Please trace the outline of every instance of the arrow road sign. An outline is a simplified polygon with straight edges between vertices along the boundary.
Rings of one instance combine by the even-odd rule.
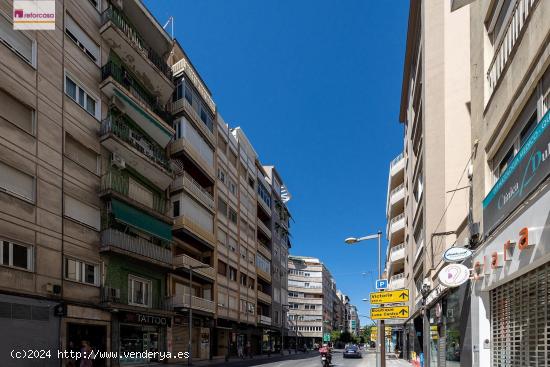
[[[375,320],[392,319],[407,319],[409,316],[409,306],[398,306],[396,307],[387,307],[371,308],[371,319]]]
[[[407,302],[409,299],[409,289],[404,289],[402,290],[392,291],[376,292],[370,293],[370,304],[381,304],[394,303]]]

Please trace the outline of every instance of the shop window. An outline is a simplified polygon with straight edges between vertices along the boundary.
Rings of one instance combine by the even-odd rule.
[[[128,300],[129,304],[137,306],[147,307],[151,307],[152,295],[152,281],[144,279],[133,276],[128,276]]]
[[[93,285],[99,285],[99,266],[96,264],[90,263],[83,261],[69,258],[65,258],[64,271],[64,275],[65,279],[77,282]]]
[[[5,240],[2,243],[1,250],[0,265],[6,266],[14,268],[27,270],[32,271],[33,267],[33,247],[29,245],[25,245]]]

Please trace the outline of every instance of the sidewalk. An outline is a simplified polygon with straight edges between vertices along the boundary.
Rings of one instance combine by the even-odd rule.
[[[227,365],[235,367],[243,367],[252,366],[269,362],[274,362],[286,360],[291,360],[309,358],[316,355],[317,351],[299,352],[296,355],[292,349],[292,354],[288,354],[288,350],[285,350],[284,355],[272,353],[270,357],[266,354],[259,355],[249,358],[242,359],[237,357],[231,357],[226,363],[225,359],[221,358],[210,360],[193,361],[192,366],[198,367],[209,366],[216,366]],[[164,366],[187,366],[187,360],[181,362],[168,364]]]

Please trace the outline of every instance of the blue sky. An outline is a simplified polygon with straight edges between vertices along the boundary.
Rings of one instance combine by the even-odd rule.
[[[350,296],[362,314],[368,314],[369,304],[361,301],[373,289],[377,266],[376,240],[352,247],[343,244],[343,238],[374,233],[379,229],[385,232],[385,204],[389,163],[402,149],[402,126],[398,122],[398,116],[409,1],[391,0],[143,0],[162,25],[172,15],[175,20],[175,35],[209,87],[220,112],[229,126],[241,126],[253,144],[263,163],[276,165],[293,197],[289,205],[295,221],[292,227],[292,254],[320,257],[335,277],[339,288]]]

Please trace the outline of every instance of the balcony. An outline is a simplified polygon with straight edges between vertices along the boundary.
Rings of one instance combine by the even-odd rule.
[[[215,311],[215,304],[213,301],[198,297],[194,296],[190,297],[189,293],[184,295],[176,295],[171,298],[172,306],[175,308],[190,308],[194,310],[200,311],[213,314]]]
[[[150,47],[132,24],[128,20],[123,12],[111,6],[102,13],[102,25],[100,31],[102,37],[109,46],[111,50],[117,53],[127,65],[132,68],[132,73],[139,76],[141,81],[146,88],[159,97],[161,101],[168,101],[173,91],[172,76],[172,71],[166,62],[167,56],[163,57]]]
[[[184,254],[175,255],[173,260],[173,264],[175,268],[180,268],[189,269],[189,267],[195,267],[207,265],[189,256]],[[202,268],[194,269],[193,272],[199,274],[208,279],[215,280],[216,274],[216,270],[210,266],[206,268]]]
[[[137,203],[137,206],[143,206],[153,211],[158,214],[165,216],[167,211],[167,200],[162,196],[146,189],[142,185],[134,184],[134,180],[127,175],[113,169],[108,171],[101,179],[101,195],[113,192],[120,194],[122,196],[131,200],[133,205]]]
[[[266,214],[270,217],[271,217],[271,208],[269,204],[267,203],[266,202],[260,193],[261,192],[257,192],[258,201],[257,199],[258,204]]]
[[[207,159],[206,159],[200,154],[199,150],[195,147],[191,141],[185,138],[179,138],[174,141],[170,146],[170,154],[175,155],[181,152],[183,152],[194,162],[196,166],[200,168],[203,173],[214,183],[216,177],[213,165],[209,163]]]
[[[398,156],[393,159],[390,163],[390,185],[394,187],[393,183],[396,182],[402,183],[404,179],[405,158],[402,152]]]
[[[505,28],[505,32],[494,49],[495,49],[493,58],[489,65],[486,76],[488,88],[487,100],[489,99],[501,78],[505,69],[508,64],[517,45],[518,41],[529,21],[529,18],[538,2],[538,0],[519,0],[515,3],[513,11]]]
[[[110,102],[127,115],[146,133],[164,148],[169,143],[175,132],[169,124],[172,119],[171,115],[146,88],[142,86],[139,82],[127,69],[122,63],[113,56],[109,62],[103,66],[101,70],[102,76],[102,81],[100,85],[101,90],[110,100]]]
[[[215,141],[213,132],[209,128],[201,119],[196,110],[189,103],[186,98],[182,98],[171,103],[170,108],[171,113],[175,115],[183,111],[193,120],[194,124],[201,132],[204,137],[213,145],[215,145]]]
[[[272,297],[268,294],[260,290],[258,290],[257,297],[258,301],[264,302],[265,303],[269,305],[272,303]]]
[[[390,252],[390,261],[393,263],[404,260],[405,256],[405,245],[406,244],[402,243],[401,244],[391,247]]]
[[[174,224],[173,229],[176,231],[181,230],[185,230],[189,232],[196,237],[206,243],[211,247],[215,247],[216,240],[214,235],[213,230],[207,230],[194,219],[190,216],[183,215],[178,217],[174,218]]]
[[[124,165],[134,168],[149,181],[162,190],[166,189],[172,181],[172,175],[168,165],[168,161],[165,153],[163,149],[149,140],[136,129],[131,126],[122,116],[111,115],[102,121],[100,131],[100,141],[108,150],[116,154],[124,159]]]
[[[269,283],[271,283],[272,277],[271,279],[271,274],[263,270],[258,267],[256,267],[256,271],[257,275]]]
[[[257,248],[260,253],[269,260],[271,260],[272,256],[271,249],[270,249],[265,245],[261,244],[263,243],[258,243],[258,247]]]
[[[258,315],[258,324],[268,325],[270,326],[272,322],[272,318],[268,316],[260,315]]]
[[[403,242],[404,238],[405,218],[404,213],[392,218],[389,224],[389,239],[390,245],[397,244]]]
[[[142,313],[144,309],[163,311],[172,311],[172,304],[170,298],[160,297],[152,297],[149,305],[145,306],[129,304],[128,298],[127,289],[123,289],[106,284],[107,285],[102,286],[100,292],[100,304],[104,307],[110,307],[117,308],[121,305],[125,306],[125,308],[132,308],[137,311]]]
[[[388,210],[388,216],[393,217],[398,214],[402,213],[404,211],[404,207],[405,189],[404,184],[401,184],[395,188],[391,191],[389,195]]]
[[[389,284],[389,288],[392,290],[402,289],[405,288],[405,280],[404,273],[398,273],[400,274],[393,275],[390,279]]]
[[[270,229],[259,219],[257,221],[257,227],[270,239],[272,238],[272,234]]]
[[[141,259],[147,261],[151,261],[164,266],[171,265],[172,261],[172,252],[170,248],[162,247],[138,237],[131,236],[115,229],[109,228],[101,232],[101,246],[100,251],[113,251]]]
[[[212,211],[215,211],[214,199],[212,195],[192,178],[187,172],[183,172],[183,174],[176,177],[170,187],[171,191],[174,192],[183,189],[190,194],[207,208]]]
[[[199,76],[198,76],[189,62],[184,56],[182,59],[175,63],[172,67],[172,71],[174,76],[178,76],[185,72],[188,75],[191,82],[202,98],[208,106],[212,112],[216,112],[216,107],[214,102],[210,94],[207,89],[204,85]]]

